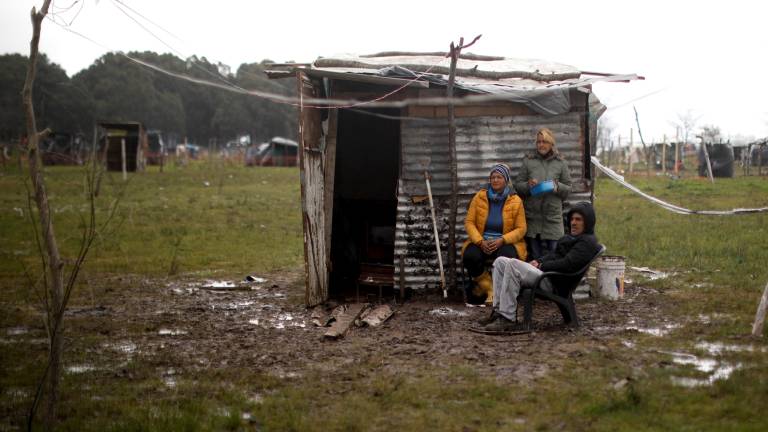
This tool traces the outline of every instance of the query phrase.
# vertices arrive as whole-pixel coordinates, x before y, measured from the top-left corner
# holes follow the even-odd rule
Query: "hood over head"
[[[570,226],[570,221],[572,213],[579,213],[584,218],[585,224],[584,234],[594,234],[594,230],[596,222],[596,216],[593,208],[591,204],[586,202],[576,204],[573,208],[572,207],[569,211],[567,215],[567,219]]]

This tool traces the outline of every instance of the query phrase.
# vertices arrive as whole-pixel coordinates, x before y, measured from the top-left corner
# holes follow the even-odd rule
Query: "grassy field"
[[[204,367],[169,390],[151,371],[156,363],[137,357],[107,373],[65,375],[61,411],[61,430],[462,430],[768,430],[768,343],[747,338],[762,289],[768,281],[768,214],[723,217],[674,215],[636,196],[605,178],[596,183],[597,233],[611,254],[627,256],[629,266],[644,266],[674,274],[654,282],[633,274],[636,283],[660,293],[649,307],[675,324],[664,337],[632,332],[630,350],[626,337],[598,340],[583,331],[574,337],[580,348],[554,353],[557,367],[525,383],[483,373],[483,362],[460,359],[442,365],[419,364],[417,354],[407,369],[386,369],[387,358],[375,353],[330,373],[321,369],[306,371],[300,379],[284,379],[252,368]],[[274,274],[303,271],[299,171],[286,168],[253,169],[200,162],[192,166],[132,175],[121,197],[116,220],[97,240],[72,304],[97,304],[137,280],[241,279],[245,274]],[[34,278],[39,272],[22,177],[11,167],[0,172],[0,430],[19,429],[46,347],[35,340],[19,344],[12,335],[15,328],[42,328],[25,271]],[[768,178],[746,177],[719,180],[713,185],[702,179],[637,178],[631,181],[645,191],[676,204],[697,209],[723,209],[768,206]],[[83,186],[78,168],[52,168],[47,171],[59,238],[67,256],[74,252],[79,236]],[[705,342],[741,347],[716,353],[718,361],[740,366],[726,379],[715,379],[708,385],[683,386],[675,384],[673,377],[700,379],[710,376],[697,369],[671,364],[666,353],[681,351],[708,356]],[[74,340],[66,355],[75,363],[88,358],[106,337],[87,318],[73,318],[82,334],[68,334]],[[124,187],[118,174],[105,178],[100,209],[105,209]],[[518,354],[525,356],[525,344],[494,342],[503,356],[506,346],[516,346]],[[549,337],[541,333],[533,344]],[[130,324],[141,330],[145,323]]]

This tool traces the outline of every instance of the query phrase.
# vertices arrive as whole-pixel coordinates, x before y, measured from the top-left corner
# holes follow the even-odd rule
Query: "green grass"
[[[675,276],[645,284],[661,291],[659,309],[682,326],[664,338],[637,335],[637,350],[625,350],[619,337],[555,363],[561,366],[526,384],[514,384],[480,373],[484,365],[458,361],[438,367],[431,364],[395,371],[381,367],[381,359],[357,362],[332,375],[310,369],[301,378],[284,380],[243,369],[209,369],[180,376],[177,387],[168,389],[159,381],[150,361],[139,357],[123,366],[125,373],[102,371],[92,374],[64,375],[61,430],[158,431],[237,430],[451,430],[455,431],[518,430],[628,431],[661,430],[767,430],[768,421],[763,412],[768,403],[767,342],[747,340],[758,299],[768,279],[768,214],[723,217],[678,215],[665,211],[604,178],[596,184],[597,234],[612,254],[627,256],[628,264],[675,272]],[[174,272],[174,252],[178,277],[240,277],[244,274],[301,269],[303,256],[298,171],[294,169],[250,169],[201,163],[131,176],[114,225],[97,240],[76,295],[81,299],[108,295],[113,275],[126,273],[139,277],[160,278]],[[0,327],[25,325],[42,332],[34,298],[24,284],[23,267],[35,275],[39,267],[28,221],[15,207],[27,212],[25,191],[19,173],[7,167],[0,177]],[[719,179],[715,185],[698,179],[637,178],[630,180],[646,192],[679,205],[697,209],[721,209],[768,206],[768,178]],[[45,355],[45,344],[0,344],[0,424],[0,429],[20,428],[17,412],[24,407]],[[670,367],[661,351],[694,351],[697,339],[755,344],[755,352],[728,353],[727,360],[745,365],[729,378],[708,386],[688,389],[672,385],[671,376],[699,376],[692,368]],[[47,171],[57,230],[65,255],[71,256],[78,242],[83,186],[78,168],[52,168]],[[113,174],[103,182],[100,216],[122,188],[120,175]],[[78,340],[79,347],[97,346],[107,339],[95,330]],[[72,349],[67,352],[69,363],[88,362],[89,349]],[[697,321],[698,315],[722,314],[714,326]],[[615,382],[630,376],[629,384],[614,389]],[[252,420],[241,419],[248,412]]]
[[[691,315],[719,312],[735,314],[738,318],[737,326],[743,328],[753,317],[747,311],[753,312],[762,290],[768,280],[768,213],[728,216],[681,215],[669,212],[607,179],[602,179],[597,183],[595,204],[598,216],[597,235],[607,246],[610,254],[626,256],[628,265],[649,267],[678,273],[673,279],[656,281],[649,285],[663,287],[675,298],[680,299],[679,312]],[[681,180],[633,178],[631,182],[647,193],[674,204],[697,210],[725,210],[768,206],[768,178],[751,176],[717,180],[714,185],[705,179],[694,178]],[[725,326],[724,333],[731,332],[734,328]]]
[[[131,175],[122,195],[123,182],[119,173],[107,173],[102,183],[102,193],[99,199],[99,217],[104,220],[110,203],[119,197],[119,210],[113,223],[97,239],[85,270],[100,273],[137,273],[149,275],[163,275],[169,272],[177,243],[178,272],[217,270],[227,272],[247,270],[261,272],[296,266],[302,259],[301,221],[298,170],[289,168],[252,169],[201,162],[185,168],[166,167],[166,172],[160,174],[155,166],[145,173]],[[31,240],[29,219],[19,214],[28,211],[25,188],[18,171],[9,171],[0,176],[2,222],[0,232],[2,238],[0,271],[5,276],[17,273],[21,263],[28,266],[36,264],[36,246]],[[47,169],[50,200],[60,245],[65,255],[73,255],[79,245],[81,220],[85,206],[83,194],[82,169],[73,167]]]

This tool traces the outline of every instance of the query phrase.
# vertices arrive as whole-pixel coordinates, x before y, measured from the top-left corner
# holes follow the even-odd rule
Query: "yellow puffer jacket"
[[[513,244],[520,260],[526,260],[527,256],[526,244],[524,239],[527,229],[523,203],[518,195],[513,194],[507,197],[502,210],[503,216],[503,238],[505,244]],[[472,198],[465,221],[465,229],[468,235],[468,239],[462,247],[462,254],[470,242],[479,245],[483,239],[483,234],[488,216],[489,206],[486,189],[482,189]]]

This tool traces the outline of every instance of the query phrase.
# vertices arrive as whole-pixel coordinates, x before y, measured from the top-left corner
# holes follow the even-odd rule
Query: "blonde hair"
[[[546,142],[552,145],[553,147],[555,144],[555,138],[553,133],[550,129],[546,128],[542,128],[538,130],[537,135],[537,140],[539,136]]]

